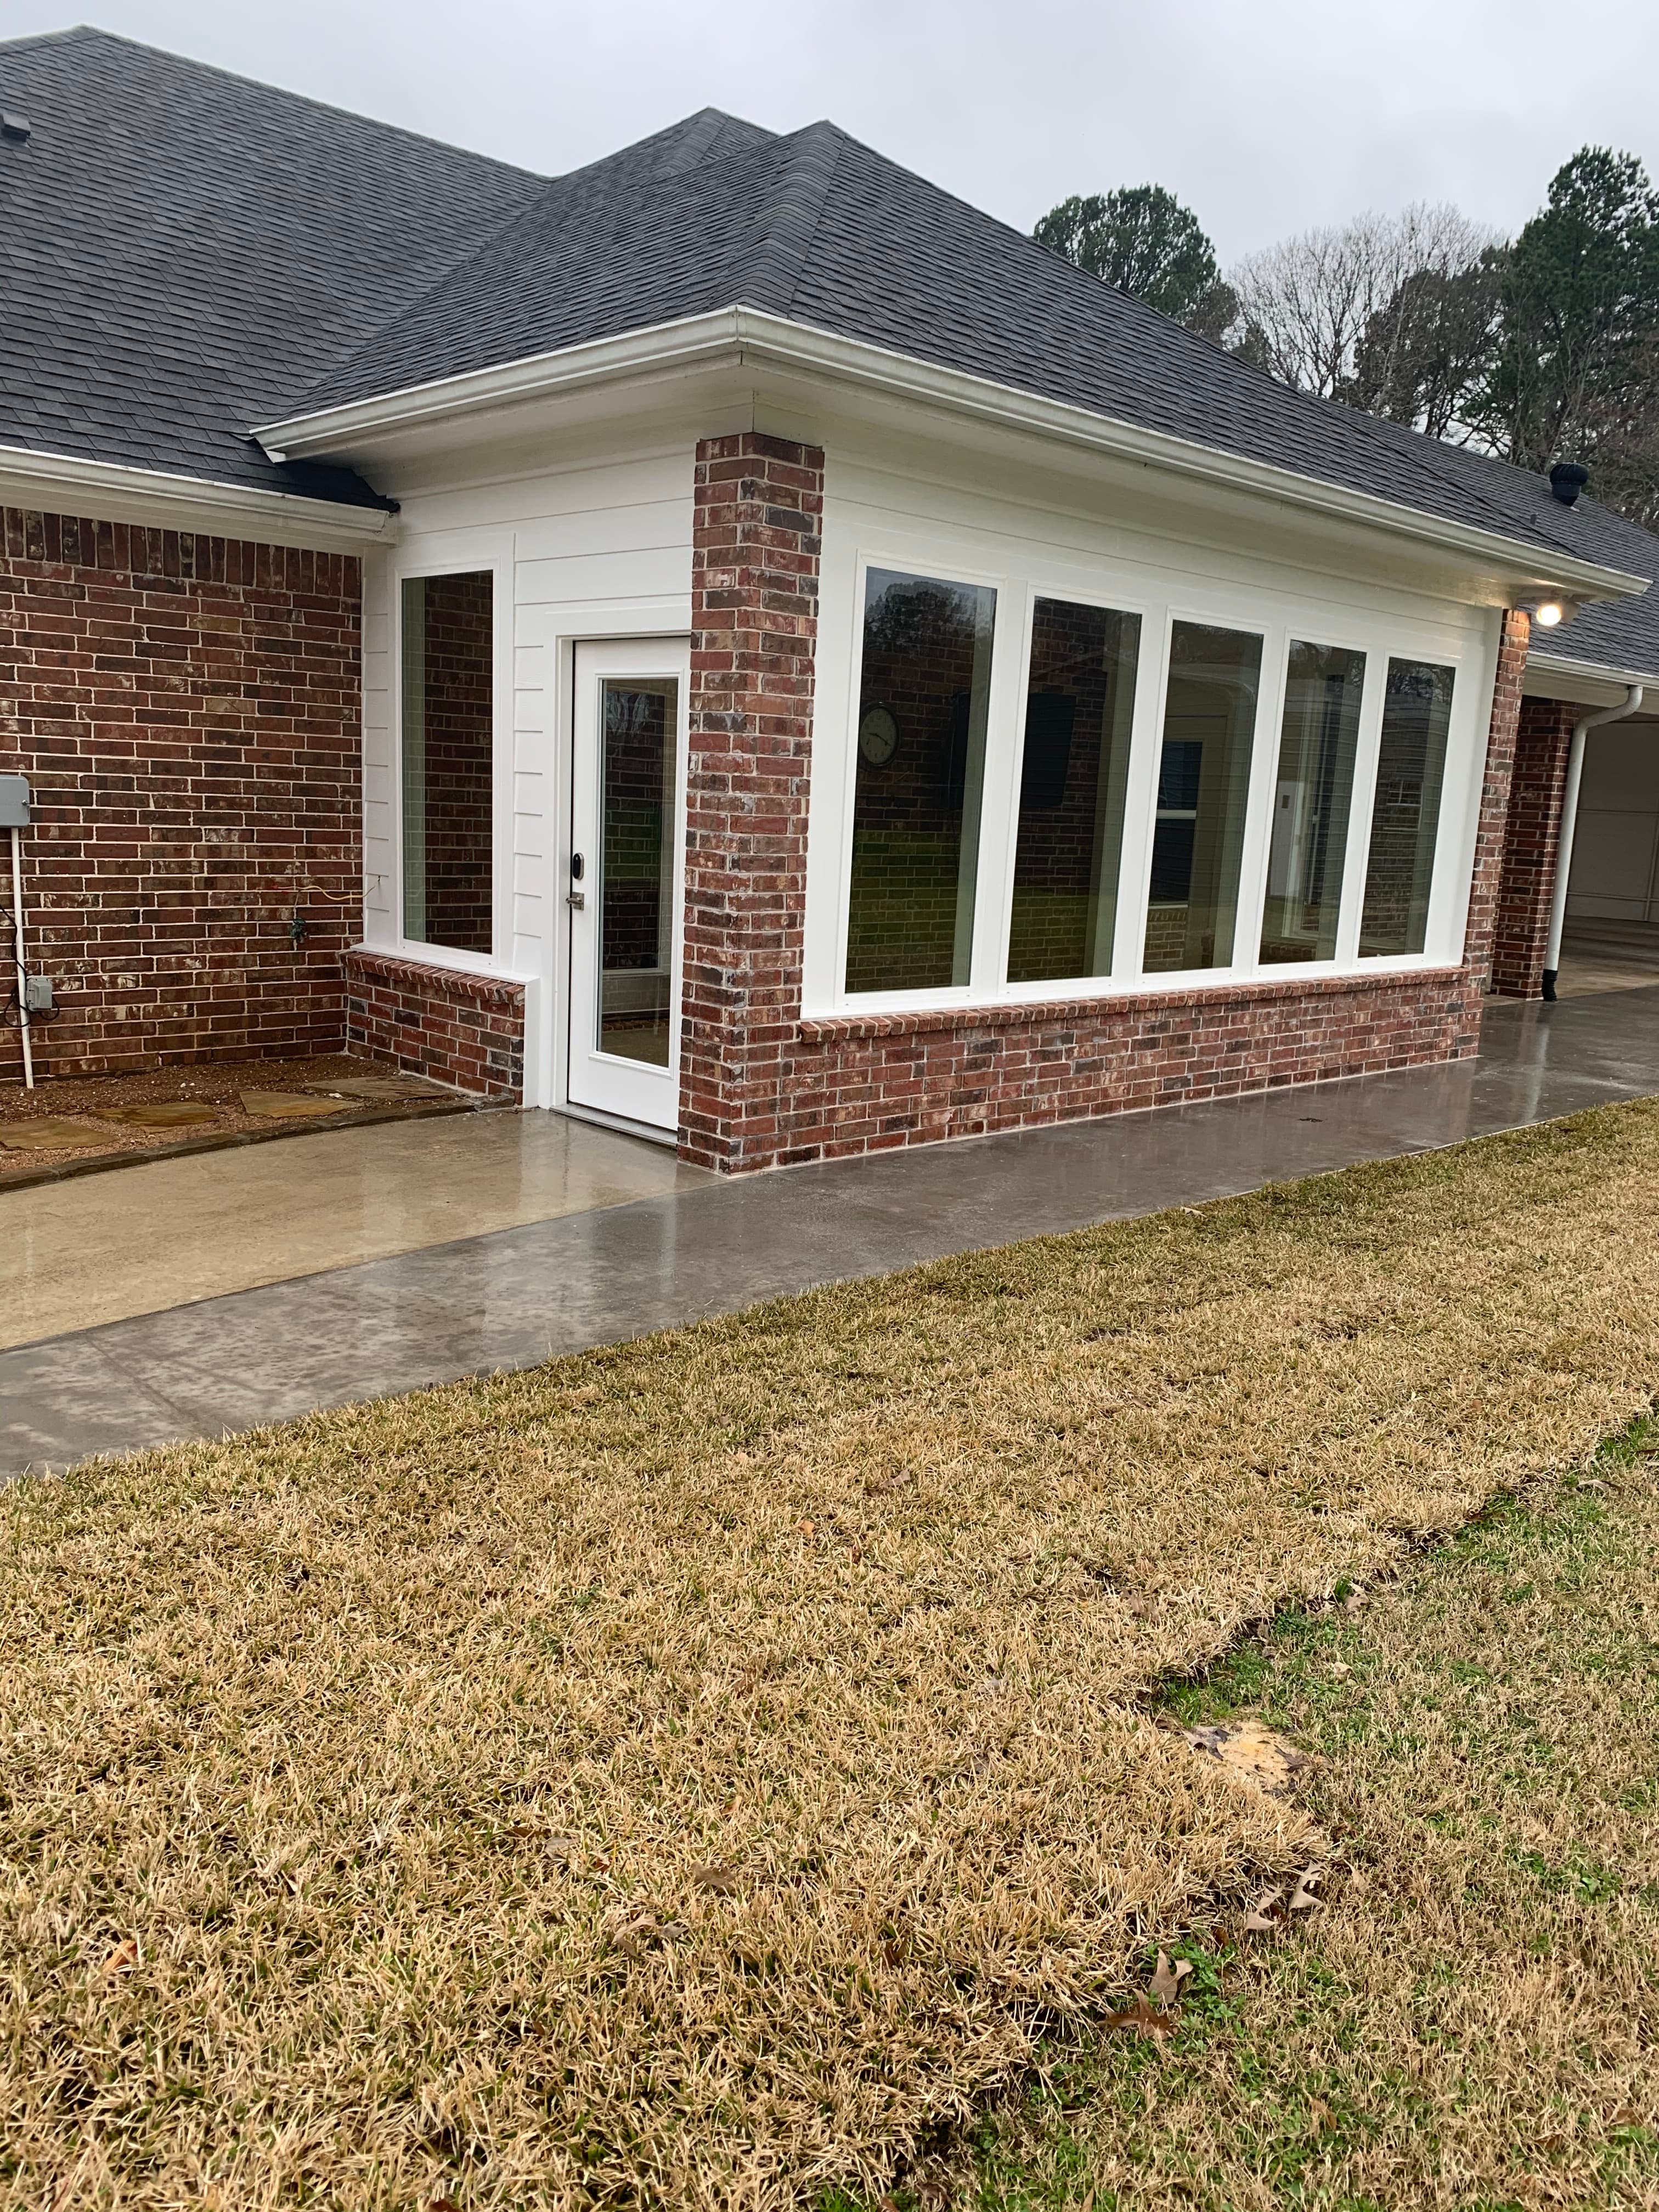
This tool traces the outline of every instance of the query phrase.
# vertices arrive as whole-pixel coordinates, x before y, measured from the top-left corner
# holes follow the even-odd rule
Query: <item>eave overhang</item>
[[[358,551],[396,536],[396,517],[383,507],[356,507],[336,501],[17,447],[0,446],[0,505],[90,516],[101,520],[325,550]]]
[[[1648,589],[1648,578],[1227,453],[752,308],[735,307],[270,422],[252,432],[272,459],[349,459],[374,441],[431,430],[621,384],[734,368],[805,375],[822,384],[878,391],[940,414],[1034,434],[1047,441],[1159,470],[1321,518],[1376,532],[1497,570],[1530,593],[1586,600],[1638,596]]]
[[[1599,707],[1613,704],[1634,685],[1659,692],[1659,670],[1633,666],[1628,668],[1535,649],[1529,653],[1522,686],[1527,695]]]

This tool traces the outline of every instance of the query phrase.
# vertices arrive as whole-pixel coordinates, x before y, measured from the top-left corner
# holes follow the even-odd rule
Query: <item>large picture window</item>
[[[1363,653],[1294,641],[1290,648],[1268,850],[1266,899],[1259,956],[1263,964],[1330,959],[1335,956],[1364,672]]]
[[[1425,949],[1440,815],[1455,673],[1452,668],[1401,659],[1389,660],[1358,947],[1362,957],[1421,953]]]
[[[1010,982],[1108,975],[1111,969],[1139,634],[1139,617],[1088,605],[1039,599],[1036,605],[1026,704],[1007,972]]]
[[[1225,968],[1233,962],[1238,892],[1262,651],[1261,635],[1177,620],[1172,627],[1144,956],[1146,972]]]
[[[994,590],[920,575],[872,568],[866,585],[845,982],[848,993],[899,992],[966,985],[969,981],[979,831],[996,593]]]
[[[489,570],[404,580],[402,589],[401,704],[404,936],[416,942],[487,956],[493,950],[493,578]]]

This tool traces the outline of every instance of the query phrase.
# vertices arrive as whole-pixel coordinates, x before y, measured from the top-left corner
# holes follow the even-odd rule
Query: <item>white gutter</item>
[[[1659,671],[1620,668],[1534,650],[1528,654],[1528,672],[1628,688],[1632,684],[1659,685]],[[1535,641],[1538,633],[1535,628],[1533,634]]]
[[[382,508],[358,507],[292,493],[240,487],[174,473],[130,467],[13,447],[0,447],[0,504],[94,515],[102,520],[132,520],[177,529],[269,541],[273,536],[311,546],[353,548],[394,536],[397,518]]]
[[[647,374],[683,374],[711,367],[757,366],[807,373],[1192,477],[1478,560],[1551,590],[1601,598],[1638,596],[1650,580],[1317,480],[1186,440],[1098,416],[1092,411],[748,307],[734,307],[479,370],[265,425],[252,432],[274,460],[348,453],[364,439],[434,425],[494,409],[553,398]]]
[[[1558,845],[1558,857],[1542,979],[1542,998],[1554,1003],[1565,921],[1587,734],[1593,728],[1605,726],[1634,714],[1643,702],[1644,685],[1632,684],[1624,703],[1581,718],[1573,728]]]

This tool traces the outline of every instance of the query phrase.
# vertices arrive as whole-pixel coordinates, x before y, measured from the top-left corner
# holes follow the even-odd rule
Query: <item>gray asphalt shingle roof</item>
[[[276,470],[246,434],[274,399],[301,391],[368,329],[386,322],[542,190],[544,180],[501,164],[93,29],[0,44],[0,106],[31,122],[27,143],[0,141],[0,443],[245,485],[362,501],[373,495],[345,471]]]
[[[1285,388],[823,123],[780,137],[711,109],[574,173],[550,180],[93,30],[0,44],[0,105],[30,116],[28,144],[0,143],[0,442],[348,500],[373,496],[345,471],[270,463],[247,434],[250,426],[732,306],[746,306],[1433,515],[1648,576],[1659,574],[1659,541],[1586,500],[1565,509],[1541,478]],[[1659,594],[1589,610],[1560,640],[1572,657],[1659,672]]]

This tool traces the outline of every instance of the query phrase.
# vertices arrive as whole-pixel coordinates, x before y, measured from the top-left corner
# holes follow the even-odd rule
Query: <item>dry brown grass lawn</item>
[[[350,1410],[225,1443],[109,1462],[6,1493],[0,1829],[3,2204],[128,2206],[776,2205],[880,2179],[919,2137],[1018,2069],[1046,2028],[1121,1990],[1146,1935],[1304,1852],[1307,1819],[1233,1784],[1148,1717],[1146,1686],[1209,1661],[1253,1618],[1395,1561],[1410,1538],[1462,1521],[1496,1489],[1568,1466],[1651,1401],[1659,1376],[1659,1106],[1642,1103],[1467,1148],[839,1289],[526,1374]]]
[[[1092,2201],[1094,2212],[1374,2212],[1383,2206],[1508,2212],[1534,2207],[1651,2208],[1659,2203],[1659,1425],[1646,1422],[1638,1455],[1607,1454],[1583,1489],[1570,1482],[1535,1504],[1510,1500],[1352,1614],[1289,1615],[1176,1701],[1184,1718],[1262,1712],[1320,1756],[1309,1802],[1334,1842],[1328,1908],[1298,1935],[1177,1942],[1198,1985],[1167,2048],[1116,2038],[1048,2067],[1042,2087],[981,2125],[975,2170],[949,2191],[965,2212],[1057,2212]]]

